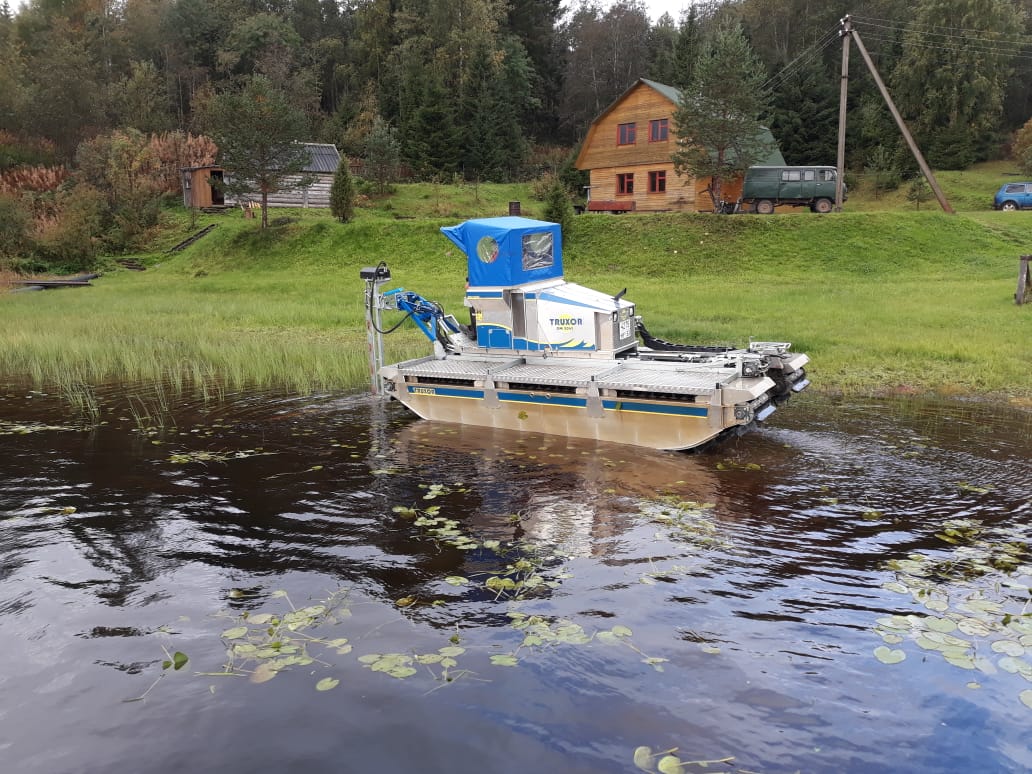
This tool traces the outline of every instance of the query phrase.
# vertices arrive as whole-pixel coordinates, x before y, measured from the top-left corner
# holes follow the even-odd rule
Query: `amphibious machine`
[[[651,336],[622,290],[612,296],[563,280],[561,229],[557,224],[518,217],[475,219],[440,230],[466,254],[468,273],[464,305],[470,309],[470,323],[461,323],[437,304],[403,288],[381,291],[392,278],[387,264],[362,269],[365,288],[372,390],[401,402],[420,417],[432,420],[586,438],[671,450],[692,449],[766,419],[780,402],[809,385],[804,368],[810,359],[783,342],[753,342],[745,349],[674,344]],[[434,355],[392,364],[383,363],[383,335],[398,327],[410,318],[433,343]],[[407,316],[385,331],[381,312],[391,309]]]

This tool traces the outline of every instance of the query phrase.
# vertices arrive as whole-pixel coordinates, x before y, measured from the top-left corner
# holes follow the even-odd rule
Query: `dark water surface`
[[[218,403],[179,399],[162,415],[154,400],[113,391],[100,397],[102,425],[90,430],[56,397],[10,390],[0,402],[0,770],[13,773],[90,772],[632,772],[635,748],[677,749],[682,760],[735,760],[684,771],[823,772],[990,772],[1032,770],[1032,573],[1032,414],[983,404],[795,399],[766,428],[702,454],[689,455],[424,423],[364,397],[231,396]],[[190,658],[182,669],[161,669],[168,652]],[[234,647],[233,676],[218,675]],[[327,691],[315,688],[325,677],[340,681]]]

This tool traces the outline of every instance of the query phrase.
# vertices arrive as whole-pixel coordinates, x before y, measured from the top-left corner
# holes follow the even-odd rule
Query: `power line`
[[[761,86],[765,89],[773,89],[780,85],[803,66],[811,64],[826,48],[838,39],[838,30],[834,28],[820,37],[791,62],[784,67],[777,73],[772,76]]]
[[[975,50],[989,50],[1012,54],[1020,54],[1032,45],[1032,37],[1028,38],[1023,42],[966,35],[958,35],[923,31],[912,27],[904,27],[897,25],[885,25],[862,22],[858,26],[878,30],[898,33],[908,39],[924,39],[927,44],[933,42],[941,44],[952,43],[957,46]],[[943,40],[933,40],[939,37]]]
[[[951,26],[926,24],[908,23],[904,29],[918,31],[923,27],[929,30],[947,30],[947,33],[935,33],[938,34],[973,33],[985,34],[986,29],[967,28]],[[872,22],[879,22],[896,26],[900,25],[900,20],[850,15],[850,18],[855,22],[871,25]],[[1023,33],[1001,35],[1002,38],[1015,38],[1014,43],[1032,44],[1032,37]]]

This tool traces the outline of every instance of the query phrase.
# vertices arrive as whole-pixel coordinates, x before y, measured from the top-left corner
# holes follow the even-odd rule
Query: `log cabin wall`
[[[712,209],[708,197],[698,195],[698,187],[694,178],[676,176],[671,158],[677,146],[673,118],[676,103],[644,80],[640,80],[595,121],[590,128],[576,166],[590,171],[590,200],[633,201],[635,211],[694,211]],[[666,139],[652,139],[651,122],[666,120]],[[633,193],[620,192],[617,178],[622,175],[633,175]],[[621,141],[620,126],[634,124],[634,142]]]

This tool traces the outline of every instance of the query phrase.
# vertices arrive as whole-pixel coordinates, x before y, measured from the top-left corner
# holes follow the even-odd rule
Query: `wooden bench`
[[[636,202],[633,200],[594,200],[587,203],[587,212],[599,212],[620,213],[632,211],[636,210]]]

